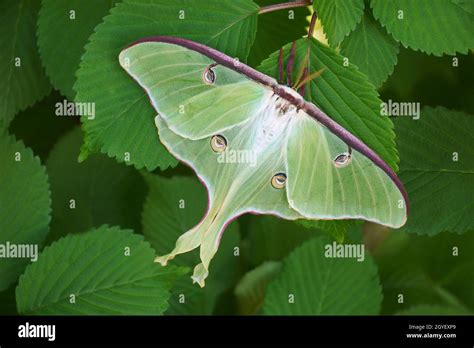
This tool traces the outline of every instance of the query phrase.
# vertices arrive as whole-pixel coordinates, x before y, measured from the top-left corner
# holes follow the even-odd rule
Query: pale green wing
[[[179,136],[168,128],[166,122],[157,116],[156,121],[161,141],[173,155],[194,169],[208,190],[209,202],[208,210],[200,223],[179,238],[173,251],[156,259],[164,265],[176,255],[200,247],[201,264],[195,267],[193,279],[202,286],[208,274],[209,263],[217,251],[220,239],[226,225],[233,219],[245,213],[272,214],[288,219],[295,219],[303,217],[289,206],[284,189],[276,189],[271,185],[272,176],[285,171],[285,157],[282,150],[286,138],[284,132],[289,121],[289,117],[285,120],[277,116],[272,107],[269,111],[267,105],[267,112],[251,116],[251,121],[219,133],[226,141],[226,151],[215,152],[211,145],[212,136],[199,140],[192,140]],[[275,131],[271,139],[260,136],[261,130]],[[284,123],[279,129],[271,128],[272,120],[274,125],[280,122]]]
[[[193,50],[175,44],[148,41],[136,44],[122,51],[119,57],[120,64],[146,91],[154,107],[167,124],[169,128],[179,135],[192,139],[200,139],[232,127],[237,124],[248,121],[249,116],[257,114],[265,104],[265,99],[271,95],[272,91],[227,67],[216,65],[214,61],[206,56]]]
[[[325,127],[301,111],[298,116],[293,119],[289,129],[287,145],[287,194],[290,205],[303,216],[312,219],[362,219],[397,228],[405,223],[407,216],[407,207],[403,194],[389,175],[371,160],[361,153],[353,149],[348,158],[349,148],[344,142]]]

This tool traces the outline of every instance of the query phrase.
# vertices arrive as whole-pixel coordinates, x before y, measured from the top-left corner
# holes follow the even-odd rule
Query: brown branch
[[[308,6],[312,4],[312,0],[299,0],[295,1],[292,1],[284,3],[277,4],[261,7],[258,12],[258,14],[262,14],[271,12],[283,9],[287,9]]]

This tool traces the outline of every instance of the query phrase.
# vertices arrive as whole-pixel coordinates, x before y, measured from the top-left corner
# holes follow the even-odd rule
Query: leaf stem
[[[258,12],[258,14],[262,14],[271,12],[283,9],[295,8],[300,7],[308,6],[312,4],[312,0],[296,0],[298,1],[293,1],[277,4],[261,7]]]

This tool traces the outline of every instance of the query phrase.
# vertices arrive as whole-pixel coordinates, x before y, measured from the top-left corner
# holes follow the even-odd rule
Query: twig
[[[308,6],[312,4],[312,0],[300,0],[296,1],[292,1],[284,3],[277,4],[261,7],[258,12],[258,14],[262,14],[271,12],[283,9],[302,7]]]

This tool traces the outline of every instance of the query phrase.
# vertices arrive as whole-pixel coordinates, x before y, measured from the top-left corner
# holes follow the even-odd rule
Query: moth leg
[[[303,75],[300,80],[303,81],[307,78],[309,73],[310,59],[309,51],[310,47],[311,39],[313,36],[315,26],[317,18],[317,14],[315,11],[312,15],[310,25],[308,31],[308,45],[307,62],[306,60],[307,67],[305,67]],[[303,84],[298,90],[299,94],[304,97],[305,91],[305,85],[307,84]],[[299,84],[300,81],[295,82]]]
[[[287,63],[286,71],[287,73],[287,84],[290,88],[292,84],[291,79],[292,72],[295,60],[296,41],[293,41],[291,48],[289,57]]]
[[[305,88],[306,84],[304,84],[298,89],[298,92],[303,98],[305,93]],[[306,66],[304,69],[303,77],[302,75],[302,80],[306,79],[308,76],[308,69]]]
[[[278,65],[278,82],[279,84],[283,84],[283,48],[280,48],[279,54]]]

